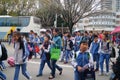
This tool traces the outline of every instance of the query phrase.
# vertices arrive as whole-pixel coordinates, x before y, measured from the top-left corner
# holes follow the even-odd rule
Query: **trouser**
[[[39,75],[42,75],[45,64],[46,62],[48,66],[52,71],[52,68],[50,64],[50,60],[41,60],[41,62],[39,70]]]
[[[109,72],[109,64],[110,54],[105,54],[101,53],[100,56],[100,65],[101,73],[105,72],[103,70],[104,59],[105,61],[106,59],[105,63],[106,61],[106,72]]]
[[[91,68],[91,70],[87,69],[85,71],[81,72],[80,72],[76,70],[74,72],[74,80],[95,80],[95,75],[94,68]]]
[[[30,79],[30,77],[29,73],[28,73],[26,68],[27,64],[25,62],[24,64],[16,65],[15,64],[15,69],[14,80],[18,80],[19,78],[19,76],[20,66],[22,70],[22,74],[28,79]]]
[[[93,60],[96,61],[96,69],[99,69],[99,56],[101,55],[97,54],[93,54]]]
[[[65,53],[65,62],[69,62],[68,61],[71,56],[72,59],[72,51],[70,50],[66,50]]]
[[[65,50],[61,51],[60,61],[64,61],[65,55]]]
[[[6,75],[4,73],[3,74],[1,70],[0,72],[0,79],[2,80],[6,80]]]
[[[57,60],[51,60],[52,72],[51,74],[54,78],[55,76],[56,67],[60,72],[62,69],[62,68],[56,64]]]

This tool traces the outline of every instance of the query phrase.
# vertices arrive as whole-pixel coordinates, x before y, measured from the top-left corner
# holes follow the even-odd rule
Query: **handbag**
[[[58,60],[60,56],[60,51],[61,53],[60,49],[56,48],[52,48],[50,52],[51,56],[51,59],[54,60]]]
[[[40,52],[39,46],[35,46],[35,52],[38,53]]]

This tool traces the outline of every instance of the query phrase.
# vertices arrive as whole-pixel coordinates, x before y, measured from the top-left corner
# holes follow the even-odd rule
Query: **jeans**
[[[97,54],[93,54],[93,60],[96,61],[96,69],[99,69],[99,56],[101,55]]]
[[[62,53],[61,54],[60,61],[64,61],[65,55],[65,50],[64,50],[60,52]]]
[[[6,75],[0,71],[0,80],[6,80]]]
[[[51,60],[52,72],[51,74],[54,78],[55,76],[56,67],[59,71],[60,71],[63,69],[56,64],[57,60]]]
[[[39,70],[39,74],[37,75],[42,75],[45,63],[47,63],[48,67],[52,70],[52,68],[50,64],[50,60],[41,60],[41,62]]]
[[[66,50],[65,53],[65,59],[66,61],[64,62],[68,62],[69,58],[71,57],[72,53],[70,50]]]
[[[75,71],[74,72],[74,80],[85,80],[84,73],[82,72],[78,72],[77,70]]]
[[[106,59],[106,72],[109,72],[109,64],[110,54],[105,54],[101,53],[100,56],[100,65],[101,73],[105,72],[103,70],[104,59],[105,61]]]
[[[28,79],[30,79],[30,77],[29,73],[28,73],[26,68],[27,64],[25,63],[23,64],[15,65],[15,69],[14,80],[18,80],[19,76],[20,66],[22,69],[22,74]]]

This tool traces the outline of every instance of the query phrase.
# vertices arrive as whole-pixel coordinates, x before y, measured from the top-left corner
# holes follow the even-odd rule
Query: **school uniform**
[[[100,43],[98,42],[93,41],[90,46],[89,51],[90,49],[90,53],[92,53],[93,59],[95,62],[96,60],[96,69],[99,70],[99,52],[98,54]]]
[[[83,53],[79,51],[78,51],[76,55],[76,57],[74,61],[72,61],[72,64],[74,68],[74,80],[85,80],[86,75],[87,73],[85,72],[88,70],[83,68],[86,67],[92,67],[93,65],[93,60],[92,55],[88,52],[87,51]],[[83,69],[80,73],[77,68],[78,66],[82,67]]]
[[[42,49],[41,60],[39,71],[38,76],[42,76],[43,74],[43,69],[46,62],[48,66],[52,71],[52,68],[50,64],[50,43],[49,42],[45,42],[44,44],[43,42],[43,47],[44,45],[45,49]]]
[[[67,40],[66,44],[65,57],[65,61],[67,64],[70,57],[72,58],[72,52],[73,42],[71,40]]]
[[[82,41],[83,37],[81,36],[76,36],[75,39],[75,43],[74,50],[75,52],[79,51],[80,42]]]

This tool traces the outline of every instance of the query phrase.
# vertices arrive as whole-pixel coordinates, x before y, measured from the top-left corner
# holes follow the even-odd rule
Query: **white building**
[[[96,16],[92,16],[88,18],[82,19],[82,21],[80,20],[81,21],[77,23],[77,24],[78,28],[77,26],[78,30],[80,26],[84,26],[84,29],[87,30],[103,30],[110,31],[115,30],[113,29],[117,26],[120,26],[120,0],[101,0],[101,8],[102,12],[98,15]]]

